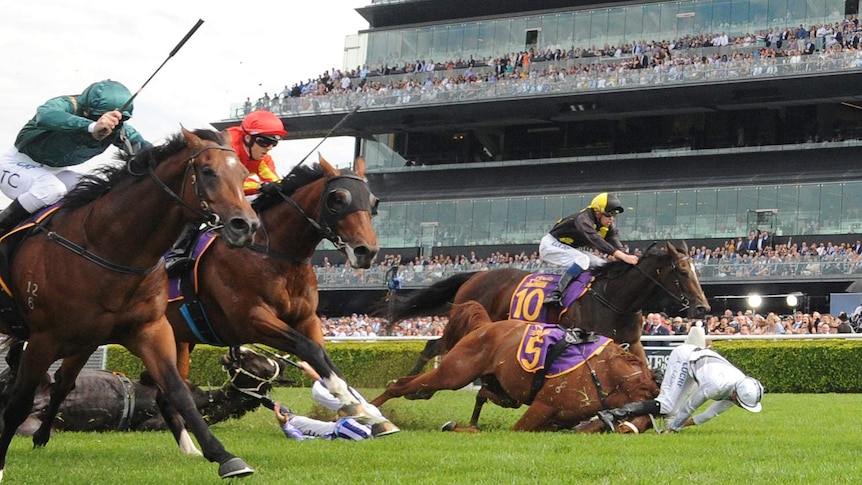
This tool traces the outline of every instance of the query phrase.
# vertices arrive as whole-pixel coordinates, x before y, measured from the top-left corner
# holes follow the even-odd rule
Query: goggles
[[[268,147],[272,147],[277,146],[279,140],[275,138],[269,136],[263,135],[257,135],[255,138],[255,143],[260,146],[265,148]]]

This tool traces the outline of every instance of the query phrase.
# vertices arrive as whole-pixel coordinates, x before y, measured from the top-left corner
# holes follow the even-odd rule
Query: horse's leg
[[[203,456],[203,454],[197,447],[189,435],[186,429],[184,420],[179,412],[173,405],[162,390],[158,389],[156,393],[155,400],[157,406],[165,424],[172,434],[179,447],[181,453],[185,455]]]
[[[438,367],[426,373],[416,376],[403,377],[387,387],[384,392],[374,400],[372,404],[382,403],[392,398],[409,395],[413,398],[427,399],[438,390],[455,390],[460,389],[471,383],[483,373],[487,363],[482,360],[487,358],[477,345],[470,345],[463,340],[447,354]],[[482,345],[477,340],[477,344]]]
[[[41,424],[39,428],[33,435],[34,448],[43,447],[48,443],[56,416],[63,401],[75,385],[75,381],[81,370],[87,362],[94,349],[90,351],[81,353],[75,356],[64,358],[60,367],[55,373],[54,382],[51,386],[49,403],[40,416]]]
[[[2,481],[9,446],[19,426],[23,423],[30,413],[37,388],[47,370],[57,355],[56,351],[51,352],[52,347],[42,344],[37,337],[31,337],[30,343],[22,353],[17,377],[13,386],[0,397],[0,405],[3,409],[3,429],[0,435],[0,481]]]
[[[552,417],[558,412],[559,404],[555,405],[549,405],[537,400],[532,403],[527,410],[516,423],[512,428],[512,431],[552,431],[556,429],[548,423]]]
[[[190,392],[177,371],[176,347],[173,337],[173,332],[164,315],[160,320],[155,322],[128,338],[124,344],[132,353],[140,358],[158,386],[164,393],[167,399],[178,411],[202,448],[204,457],[210,461],[219,463],[219,476],[224,478],[249,475],[255,471],[240,458],[230,454],[211,432],[195,406]]]
[[[413,369],[411,369],[407,375],[417,375],[421,373],[428,362],[436,356],[440,355],[441,339],[435,339],[433,340],[428,340]]]
[[[478,421],[484,404],[488,402],[488,398],[481,389],[477,394],[476,399],[474,405],[474,409],[468,427],[478,429]]]

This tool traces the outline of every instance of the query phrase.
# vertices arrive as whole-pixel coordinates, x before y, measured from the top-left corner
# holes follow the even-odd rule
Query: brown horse
[[[187,221],[222,222],[221,236],[232,246],[249,245],[260,221],[242,194],[241,186],[247,172],[220,135],[210,130],[183,131],[160,146],[150,147],[133,156],[124,156],[125,166],[110,166],[87,176],[62,200],[58,210],[18,229],[24,236],[12,259],[10,273],[3,289],[13,295],[20,322],[5,313],[0,328],[5,334],[29,332],[28,345],[21,351],[17,375],[13,386],[2,396],[4,426],[0,442],[0,480],[9,446],[16,429],[28,417],[37,387],[49,366],[58,359],[64,359],[52,388],[51,405],[62,403],[90,354],[101,344],[118,343],[140,358],[169,403],[185,418],[208,460],[219,463],[220,477],[241,476],[254,472],[242,459],[227,452],[202,420],[176,367],[176,350],[172,331],[165,315],[168,297],[167,278],[162,258]],[[45,445],[50,435],[50,426],[46,433],[34,435],[35,446]],[[182,439],[191,443],[188,433],[183,430]]]
[[[262,220],[251,247],[233,251],[221,238],[215,238],[196,261],[197,294],[206,323],[189,322],[183,314],[187,309],[188,295],[171,301],[167,313],[178,343],[178,365],[181,375],[187,376],[190,344],[202,343],[224,346],[258,343],[295,355],[309,363],[323,379],[328,389],[341,400],[346,414],[360,416],[376,427],[377,433],[392,429],[391,423],[366,413],[357,400],[349,391],[339,371],[325,351],[322,327],[316,313],[318,305],[318,285],[310,260],[321,240],[328,239],[347,257],[349,266],[356,268],[370,268],[379,248],[376,234],[370,222],[379,202],[367,185],[364,159],[358,157],[352,170],[336,169],[320,156],[318,165],[300,167],[257,198],[253,205]]]
[[[157,404],[157,387],[146,379],[131,379],[121,374],[104,370],[85,369],[77,376],[74,388],[62,403],[52,431],[84,431],[91,432],[130,431],[160,431],[168,429]],[[276,361],[245,348],[233,349],[221,358],[221,364],[227,373],[227,380],[220,388],[205,390],[191,384],[190,388],[196,408],[209,425],[230,419],[237,419],[261,406],[261,400],[257,395],[267,396],[273,384],[281,379],[282,366]],[[19,435],[31,437],[41,425],[42,415],[49,403],[50,377],[46,372],[44,376],[45,385],[40,387],[36,395],[32,412],[18,430]],[[4,389],[13,378],[8,368],[0,374],[0,390]]]
[[[520,320],[507,320],[492,322],[484,308],[475,301],[454,306],[442,338],[449,350],[442,359],[438,367],[424,374],[404,377],[391,385],[371,403],[379,407],[391,398],[404,396],[413,399],[427,399],[440,389],[458,390],[483,376],[483,391],[492,401],[501,396],[496,390],[485,386],[490,376],[505,398],[515,401],[506,407],[516,407],[529,402],[529,408],[513,427],[514,431],[538,431],[571,430],[582,421],[595,415],[600,409],[613,408],[616,404],[654,398],[658,393],[658,387],[652,379],[650,369],[638,359],[610,340],[588,357],[584,363],[569,372],[545,378],[538,390],[533,387],[533,374],[523,368],[518,353],[521,344],[527,337],[524,332],[529,324]],[[541,332],[535,337],[531,337],[530,343],[540,344],[544,336]],[[476,427],[478,418],[475,413],[470,425]],[[648,419],[639,424],[640,429],[645,429]]]
[[[594,270],[594,280],[584,296],[574,301],[560,316],[559,325],[568,328],[576,327],[603,335],[631,346],[630,351],[648,363],[640,339],[642,328],[641,309],[659,293],[668,294],[689,311],[704,314],[709,311],[710,307],[701,287],[686,247],[678,249],[668,241],[662,245],[653,245],[642,255],[637,265],[633,266],[620,261],[611,262]],[[487,310],[492,320],[511,318],[525,319],[527,313],[535,312],[543,300],[545,288],[534,287],[523,294],[513,295],[520,283],[530,272],[512,268],[503,268],[488,271],[458,274],[388,303],[384,311],[390,312],[390,322],[394,323],[408,317],[445,314],[450,304],[476,300]],[[418,374],[428,361],[442,352],[440,339],[428,341],[417,364],[409,374]],[[523,311],[521,315],[510,315],[510,304],[519,297]]]

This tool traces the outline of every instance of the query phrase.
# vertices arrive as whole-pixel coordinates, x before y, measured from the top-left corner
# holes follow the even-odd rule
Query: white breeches
[[[0,157],[0,191],[11,199],[17,199],[24,209],[32,213],[61,199],[80,180],[80,175],[66,167],[52,167],[35,162],[27,155],[19,152],[14,146]]]

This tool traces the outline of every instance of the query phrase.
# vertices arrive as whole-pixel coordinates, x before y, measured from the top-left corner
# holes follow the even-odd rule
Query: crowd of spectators
[[[805,27],[772,28],[767,31],[730,38],[724,33],[687,36],[671,41],[664,40],[640,41],[621,45],[585,48],[534,48],[493,58],[462,58],[439,62],[419,60],[391,65],[384,62],[372,69],[364,65],[348,71],[334,68],[306,81],[296,83],[271,96],[268,92],[254,101],[247,97],[239,117],[255,109],[268,109],[277,113],[287,113],[313,107],[320,110],[323,97],[349,93],[371,96],[369,103],[395,101],[403,102],[457,90],[459,85],[489,83],[508,80],[582,80],[584,88],[607,87],[624,84],[650,82],[648,78],[626,78],[618,75],[627,71],[651,71],[670,80],[706,77],[705,70],[719,65],[730,69],[722,71],[724,76],[754,75],[776,73],[770,62],[778,58],[801,69],[803,56],[819,54],[820,58],[839,58],[842,53],[856,54],[859,50],[862,33],[855,15],[844,20]],[[708,56],[702,55],[702,48],[721,48],[718,52]],[[532,83],[526,89],[539,90],[548,88]],[[290,103],[295,98],[307,98],[303,104]]]
[[[853,323],[846,312],[840,312],[837,316],[818,312],[807,313],[798,311],[785,315],[780,315],[773,312],[762,314],[750,310],[733,312],[729,309],[720,315],[709,315],[702,319],[695,320],[681,316],[669,317],[664,313],[649,313],[643,317],[643,335],[663,336],[674,335],[687,335],[694,324],[702,326],[706,334],[718,336],[748,335],[839,334],[862,332],[858,323]]]
[[[323,327],[325,337],[374,338],[380,336],[415,337],[419,336],[426,337],[440,336],[449,318],[443,316],[429,316],[409,318],[390,326],[387,319],[380,317],[373,317],[366,314],[353,313],[351,316],[333,317],[321,316],[321,323]]]
[[[711,249],[705,246],[690,246],[688,251],[703,279],[738,279],[812,277],[835,275],[862,274],[862,240],[857,240],[854,244],[825,242],[809,243],[805,241],[774,244],[768,232],[764,231],[759,235],[752,231],[747,238],[729,239],[722,245]],[[474,250],[466,254],[436,254],[426,257],[405,258],[400,254],[385,254],[377,265],[366,270],[352,268],[348,265],[333,265],[327,258],[315,269],[320,286],[386,286],[396,277],[400,286],[423,286],[462,272],[481,271],[505,267],[510,267],[532,271],[558,272],[559,268],[543,263],[537,252],[515,254],[497,251],[484,258],[478,256]],[[640,256],[643,250],[626,246],[626,250]]]

